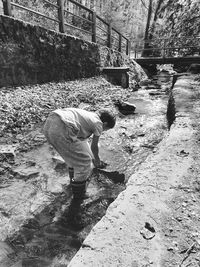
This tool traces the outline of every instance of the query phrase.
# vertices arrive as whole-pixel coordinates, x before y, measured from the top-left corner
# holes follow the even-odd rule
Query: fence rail
[[[196,55],[200,55],[200,36],[190,37],[192,36],[184,36],[180,37],[170,37],[153,39],[140,41],[139,43],[135,42],[134,55],[135,58],[146,57],[160,57],[164,58],[171,57],[180,57]],[[170,45],[169,41],[174,43],[176,44]]]
[[[3,0],[3,6],[4,14],[8,16],[14,16],[13,8],[16,8],[34,14],[43,18],[48,19],[58,24],[58,28],[59,32],[63,33],[69,32],[69,28],[82,32],[86,34],[90,35],[91,41],[95,43],[100,43],[100,42],[108,47],[123,53],[130,54],[130,43],[128,38],[127,38],[114,28],[111,24],[107,23],[104,19],[97,15],[94,11],[79,3],[74,0],[68,0],[69,4],[70,3],[83,12],[83,15],[77,14],[74,13],[64,7],[64,0],[55,0],[55,4],[48,0],[42,0],[41,2],[47,4],[53,8],[55,8],[57,16],[53,18],[45,14],[35,10],[31,6],[31,8],[18,3],[15,3],[14,0]],[[68,21],[69,16],[78,21],[76,24]],[[81,24],[85,24],[86,24],[85,28],[81,27],[80,23]],[[99,26],[98,22],[104,25],[103,26]],[[114,36],[116,33],[118,37]],[[81,21],[81,23],[78,22]]]

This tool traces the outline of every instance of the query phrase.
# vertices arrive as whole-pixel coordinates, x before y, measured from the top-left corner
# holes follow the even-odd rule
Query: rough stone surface
[[[21,166],[16,168],[13,170],[14,176],[15,174],[17,178],[26,180],[37,176],[39,173],[39,171],[37,167],[31,166]]]
[[[34,26],[30,24],[11,18],[4,16],[0,16],[0,68],[0,86],[17,85],[32,83],[43,83],[51,81],[70,80],[86,77],[91,77],[97,75],[99,72],[99,55],[97,45],[93,43],[84,41],[69,35],[57,33],[38,26]]]
[[[194,76],[188,77],[180,77],[173,90],[173,94],[175,105],[175,121],[172,125],[167,137],[159,144],[158,150],[143,163],[137,172],[131,176],[128,182],[127,187],[109,207],[106,214],[94,228],[85,240],[81,248],[68,266],[70,267],[95,266],[104,266],[108,267],[119,266],[153,266],[157,267],[172,266],[187,266],[181,264],[184,262],[188,263],[190,254],[182,256],[181,251],[187,251],[191,245],[196,246],[196,254],[198,251],[198,243],[194,236],[189,232],[191,226],[195,224],[194,230],[198,232],[199,226],[195,225],[197,210],[196,204],[198,197],[198,189],[196,192],[191,184],[197,183],[197,176],[193,174],[199,174],[199,168],[196,162],[200,160],[198,131],[199,123],[199,93],[200,87],[195,85]],[[187,189],[191,189],[194,202],[191,201],[191,197],[186,194]],[[190,209],[185,209],[190,202]]]
[[[14,160],[16,155],[15,154],[15,147],[12,145],[0,145],[0,159],[3,160]]]
[[[114,50],[99,46],[94,43],[85,41],[67,34],[63,34],[37,26],[12,18],[6,16],[0,15],[0,87],[12,85],[12,86],[50,82],[53,81],[72,80],[87,77],[92,77],[100,74],[101,67],[106,66],[121,66],[130,64],[131,68],[131,77],[136,78],[139,74],[137,70],[139,68],[141,74],[141,67],[128,58],[125,54],[122,54]]]

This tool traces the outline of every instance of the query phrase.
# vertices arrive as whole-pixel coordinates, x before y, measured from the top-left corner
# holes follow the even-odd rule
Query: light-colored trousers
[[[74,168],[74,181],[86,181],[90,175],[93,167],[92,158],[93,160],[93,155],[91,149],[87,140],[82,141],[77,138],[77,134],[78,134],[77,130],[72,123],[64,123],[59,116],[55,113],[51,113],[47,119],[43,128],[43,132],[47,139],[50,144],[52,145],[65,161],[68,167]]]

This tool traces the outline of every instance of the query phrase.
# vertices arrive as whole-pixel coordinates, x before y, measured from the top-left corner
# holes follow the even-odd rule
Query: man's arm
[[[99,147],[98,149],[99,136],[97,136],[93,135],[91,146],[91,149],[94,156],[94,163],[95,167],[99,167],[101,164],[101,162],[99,156]]]

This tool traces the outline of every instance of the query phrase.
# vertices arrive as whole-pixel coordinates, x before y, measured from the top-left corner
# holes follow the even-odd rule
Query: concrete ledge
[[[196,97],[199,93],[200,87],[193,88],[192,84],[194,81],[194,76],[190,77],[180,77],[175,85],[173,91],[173,95],[175,103],[175,120],[167,136],[159,145],[157,152],[146,160],[141,166],[139,170],[130,177],[127,187],[109,207],[104,217],[99,221],[85,240],[82,247],[71,261],[69,267],[95,266],[110,267],[124,266],[128,267],[151,266],[178,266],[176,265],[165,265],[163,260],[168,260],[166,238],[162,229],[167,220],[173,220],[171,203],[177,192],[176,190],[189,175],[193,161],[195,142],[196,130],[193,124],[193,118],[195,117],[194,104],[200,101]],[[150,226],[148,230],[147,224]]]
[[[129,69],[128,67],[105,67],[102,69],[102,73],[109,74],[117,74],[126,73],[130,70]]]
[[[129,67],[106,67],[102,69],[102,73],[105,74],[106,79],[110,82],[114,84],[120,85],[124,88],[128,88],[129,86],[129,74],[128,76]]]

